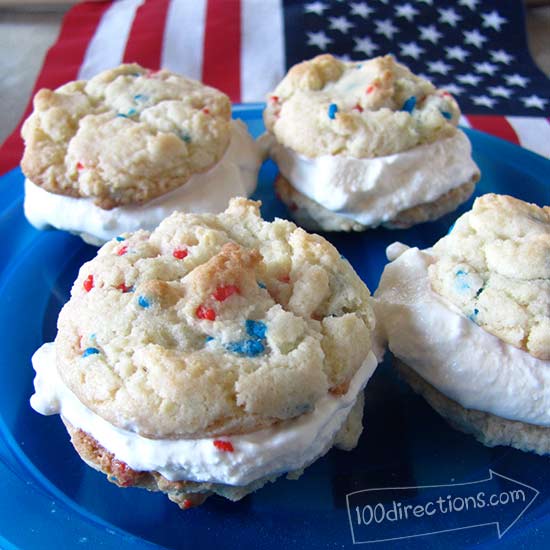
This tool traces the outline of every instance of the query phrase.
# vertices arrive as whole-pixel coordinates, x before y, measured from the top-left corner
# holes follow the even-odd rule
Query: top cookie
[[[436,261],[428,270],[432,288],[452,303],[484,329],[512,345],[525,350],[534,356],[544,360],[550,359],[550,207],[539,207],[508,196],[487,194],[475,200],[472,210],[458,219],[451,233],[439,241],[433,248]]]
[[[327,391],[342,392],[371,349],[370,334],[374,324],[368,289],[333,246],[317,235],[311,235],[287,221],[264,222],[259,216],[259,204],[241,198],[232,200],[227,210],[219,215],[174,213],[151,233],[142,230],[109,242],[100,249],[96,258],[82,266],[71,297],[60,314],[56,342],[58,371],[66,384],[86,406],[113,424],[153,438],[186,437],[237,433],[256,429],[308,412]]]
[[[203,84],[163,70],[153,73],[135,64],[127,64],[101,73],[90,80],[70,82],[53,91],[43,88],[34,97],[34,111],[23,125],[22,132],[26,147],[21,165],[26,176],[34,183],[50,192],[76,197],[91,197],[98,206],[107,209],[122,205],[142,203],[182,185],[195,173],[205,171],[221,158],[228,145],[230,137],[230,100],[225,94]]]
[[[279,142],[308,157],[339,154],[360,158],[369,158],[397,153],[419,145],[453,135],[460,115],[459,107],[450,94],[437,89],[428,81],[415,75],[389,55],[359,62],[342,62],[328,53],[294,66],[269,97],[264,115],[265,127],[275,135]]]

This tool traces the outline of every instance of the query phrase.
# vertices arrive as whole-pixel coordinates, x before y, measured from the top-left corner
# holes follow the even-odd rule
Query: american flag
[[[355,60],[390,53],[414,71],[454,94],[464,112],[461,124],[488,132],[550,157],[550,82],[534,64],[528,51],[524,27],[523,3],[519,0],[396,0],[342,1],[319,0],[308,2],[293,0],[118,0],[80,3],[67,12],[57,40],[48,53],[34,89],[54,88],[70,80],[85,79],[123,62],[137,62],[153,70],[163,67],[202,81],[226,92],[235,103],[261,102],[293,64],[325,52],[347,59]],[[17,166],[21,156],[22,146],[18,126],[0,150],[0,173]]]

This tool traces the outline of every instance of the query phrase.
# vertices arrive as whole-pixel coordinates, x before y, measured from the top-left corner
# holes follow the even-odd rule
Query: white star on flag
[[[507,64],[511,63],[513,59],[513,56],[501,49],[502,50],[492,50],[490,53],[492,61]]]
[[[526,87],[529,81],[529,79],[520,75],[516,73],[517,74],[509,75],[505,75],[504,78],[506,81],[508,85],[516,85],[522,87]]]
[[[428,5],[432,5],[433,4],[433,0],[417,0],[418,2],[422,2],[428,4]]]
[[[405,3],[407,4],[397,6],[395,7],[396,15],[397,17],[401,17],[406,18],[409,22],[413,21],[415,15],[419,13],[410,3]]]
[[[442,35],[435,27],[433,24],[428,26],[419,26],[419,27],[421,33],[420,38],[431,42],[435,45],[439,40]]]
[[[352,3],[351,5],[351,9],[350,14],[352,15],[356,15],[364,18],[368,18],[368,17],[374,10],[364,3]]]
[[[464,43],[469,44],[476,46],[477,48],[481,48],[484,42],[488,39],[483,35],[476,29],[470,31],[464,31],[464,36],[465,38]]]
[[[354,51],[359,51],[363,53],[369,57],[373,55],[373,52],[379,49],[379,46],[374,43],[368,36],[364,38],[354,38],[355,44]]]
[[[549,101],[536,95],[532,95],[528,97],[522,97],[521,100],[524,104],[525,107],[531,107],[538,108],[544,111],[545,104]]]
[[[307,44],[310,45],[315,46],[322,50],[326,50],[328,44],[329,44],[333,41],[322,31],[317,32],[312,32],[314,33],[308,32],[307,34],[308,40]]]
[[[463,6],[468,7],[470,10],[475,11],[479,0],[459,0],[459,4]]]
[[[470,73],[468,73],[464,75],[459,75],[456,77],[461,83],[465,84],[469,84],[473,86],[477,86],[482,79],[482,77],[474,75]]]
[[[344,17],[343,16],[339,17],[329,17],[330,24],[328,28],[340,31],[344,34],[346,34],[350,28],[354,27],[354,25]]]
[[[421,47],[415,42],[411,42],[409,43],[405,43],[400,46],[402,56],[408,56],[413,58],[417,60],[424,51],[425,53],[425,49]]]
[[[450,84],[445,84],[440,86],[441,89],[445,90],[454,95],[459,95],[465,91],[465,89],[464,88],[453,83],[448,83]]]
[[[376,27],[375,31],[380,34],[382,34],[391,40],[393,36],[399,29],[393,25],[390,19],[383,20],[375,21]]]
[[[464,49],[459,46],[452,47],[446,47],[447,57],[450,59],[455,59],[461,62],[464,62],[467,56],[470,55],[468,51]]]
[[[474,103],[474,104],[479,105],[485,106],[492,109],[497,100],[493,98],[491,98],[485,95],[480,95],[482,96],[473,96],[472,99]]]
[[[490,86],[492,87],[488,87],[488,89],[491,95],[505,98],[507,99],[511,97],[512,91],[508,88],[502,87],[504,86]]]
[[[440,16],[439,21],[443,23],[447,23],[451,26],[454,27],[458,21],[459,21],[463,18],[452,8],[447,9],[438,9]]]
[[[327,5],[321,2],[312,2],[314,3],[309,3],[304,6],[304,8],[305,12],[310,13],[314,13],[318,15],[323,15],[323,11],[327,9]]]
[[[500,16],[499,13],[494,10],[490,13],[486,14],[481,14],[483,21],[482,26],[488,28],[492,28],[500,32],[502,24],[506,23],[508,20]]]
[[[428,67],[428,70],[433,73],[437,73],[441,74],[446,75],[452,67],[452,66],[440,60],[433,62],[429,62],[427,63]]]
[[[484,74],[487,74],[492,76],[498,68],[497,66],[488,62],[483,62],[479,63],[474,63],[474,65],[476,72]]]

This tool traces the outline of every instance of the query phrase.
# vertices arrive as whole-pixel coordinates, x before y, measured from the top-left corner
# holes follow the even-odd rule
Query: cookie
[[[102,72],[88,81],[69,82],[54,91],[42,89],[34,97],[34,110],[21,129],[26,148],[21,163],[26,179],[25,212],[30,222],[40,228],[51,226],[83,234],[101,244],[122,232],[144,228],[151,229],[175,209],[200,212],[221,212],[231,196],[247,196],[253,192],[261,159],[260,152],[241,121],[231,121],[231,105],[228,97],[220,91],[179,75],[163,70],[154,73],[135,64],[128,64]]]
[[[511,197],[488,194],[477,199],[471,211],[460,217],[449,234],[429,249],[423,250],[394,244],[386,251],[391,262],[386,267],[375,295],[375,306],[380,334],[379,349],[385,341],[393,354],[404,366],[405,379],[415,378],[412,386],[452,423],[490,445],[509,445],[525,450],[548,454],[550,450],[550,348],[548,338],[550,291],[550,266],[548,262],[550,242],[550,210]]]
[[[361,432],[362,390],[377,365],[370,346],[374,320],[368,289],[331,244],[283,219],[268,223],[260,219],[259,203],[235,198],[221,215],[173,213],[154,230],[123,235],[105,244],[94,259],[82,266],[71,292],[71,298],[60,313],[55,343],[45,344],[32,359],[37,372],[32,407],[45,414],[60,413],[82,458],[119,482],[122,467],[125,483],[165,491],[180,504],[193,493],[200,500],[212,492],[237,499],[283,473],[298,472],[336,445],[353,449]]]
[[[479,170],[471,158],[471,146],[464,133],[456,128],[460,115],[458,104],[448,92],[437,89],[425,79],[416,76],[389,55],[359,62],[343,62],[327,53],[294,66],[269,97],[264,115],[267,133],[263,140],[282,175],[295,191],[315,205],[305,209],[324,230],[359,230],[384,224],[390,227],[405,227],[438,217],[454,209],[468,198],[479,177]],[[304,215],[301,206],[293,210],[296,216]]]

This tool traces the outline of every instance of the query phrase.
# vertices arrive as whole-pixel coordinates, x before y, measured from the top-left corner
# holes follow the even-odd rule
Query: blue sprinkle
[[[226,349],[231,352],[241,355],[249,357],[254,357],[259,355],[263,353],[265,349],[264,345],[261,341],[257,340],[245,340],[237,342],[231,343],[226,346]]]
[[[442,116],[447,119],[450,120],[452,119],[452,114],[446,111],[440,111]]]
[[[336,114],[338,110],[338,106],[335,104],[333,103],[329,105],[328,112],[328,117],[331,119],[335,119]]]
[[[466,272],[462,270],[459,270],[454,274],[459,277],[464,276],[468,275],[467,274]]]
[[[453,230],[455,226],[456,222],[454,222],[450,227],[447,233],[448,234],[450,234]]]
[[[476,317],[479,313],[479,311],[476,307],[474,310],[474,314]]]
[[[137,94],[134,96],[134,100],[137,101],[147,101],[148,97],[148,96],[141,94]]]
[[[123,118],[127,118],[129,117],[125,114],[119,113],[115,116]]]
[[[473,314],[469,315],[468,317],[472,322],[476,322],[476,318],[479,313],[479,311],[476,307],[473,311]]]
[[[93,333],[90,335],[90,339],[93,340],[97,339],[96,338],[96,334],[94,333]]]
[[[258,287],[262,289],[266,289],[266,285],[262,282],[259,282],[258,280]]]
[[[150,307],[151,304],[150,303],[148,299],[143,296],[140,295],[138,299],[138,303],[141,307],[146,308]]]
[[[119,236],[117,236],[116,239],[116,241],[121,242],[125,240],[125,237]]]
[[[213,337],[209,335],[208,334],[205,338],[205,343],[207,343],[215,339],[213,338],[215,337]]]
[[[84,358],[87,357],[91,355],[99,354],[100,352],[97,348],[93,347],[88,347],[90,348],[86,348],[82,354],[83,359]]]
[[[261,339],[265,338],[266,332],[267,332],[267,328],[266,324],[260,321],[251,320],[249,319],[245,323],[247,334],[255,338]]]
[[[131,76],[137,77],[142,76],[141,73],[132,73]]]
[[[362,64],[358,64],[354,67],[357,69],[361,69],[362,68]]]
[[[181,135],[180,133],[180,137],[184,142],[188,143],[191,142],[191,138],[188,134],[182,133]]]
[[[133,109],[133,108],[128,111],[127,116],[130,117],[136,114],[137,113],[136,109]]]
[[[476,293],[476,298],[478,298],[484,290],[484,287],[481,287]]]
[[[415,96],[412,96],[406,100],[403,105],[401,110],[407,112],[411,113],[414,109],[416,105],[417,100]]]

